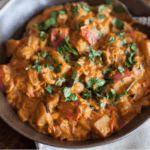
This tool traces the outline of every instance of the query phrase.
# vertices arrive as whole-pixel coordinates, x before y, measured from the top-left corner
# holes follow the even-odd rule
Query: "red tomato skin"
[[[114,84],[115,84],[120,81],[122,77],[124,78],[131,77],[131,75],[132,75],[127,67],[124,67],[124,69],[125,69],[123,73],[124,73],[123,77],[122,74],[118,71],[117,70],[113,76],[112,74],[112,79],[115,79]]]
[[[89,45],[92,45],[96,43],[98,39],[97,40],[96,32],[93,30],[89,30],[87,26],[82,26],[80,30],[80,34],[86,41]]]

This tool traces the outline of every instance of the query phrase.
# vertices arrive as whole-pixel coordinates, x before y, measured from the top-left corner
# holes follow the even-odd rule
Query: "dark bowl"
[[[92,140],[73,142],[65,141],[61,141],[57,139],[55,139],[50,136],[42,134],[33,128],[27,123],[22,122],[20,118],[17,116],[16,112],[10,105],[7,101],[6,96],[4,93],[0,92],[0,115],[3,120],[10,126],[15,130],[17,131],[26,137],[35,141],[49,145],[57,147],[68,148],[85,148],[103,145],[117,141],[126,136],[133,131],[134,131],[149,119],[150,115],[150,106],[147,107],[142,109],[142,113],[138,115],[128,124],[122,129],[111,136],[105,139],[99,140]],[[0,11],[0,64],[8,63],[10,59],[6,57],[6,51],[5,44],[7,40],[13,38],[13,39],[17,39],[21,38],[21,36],[24,30],[24,28],[29,19],[39,13],[45,8],[51,5],[54,5],[63,4],[67,2],[71,2],[73,0],[51,0],[53,1],[47,0],[13,0],[6,4],[4,8]],[[101,0],[97,1],[91,0],[88,4],[94,5],[103,3],[103,1]]]

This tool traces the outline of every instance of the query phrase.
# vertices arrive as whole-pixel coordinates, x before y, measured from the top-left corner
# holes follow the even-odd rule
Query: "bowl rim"
[[[8,125],[13,129],[22,135],[29,139],[34,141],[37,147],[38,150],[37,142],[38,143],[39,143],[54,147],[63,148],[68,148],[66,149],[75,148],[77,149],[97,147],[104,146],[106,143],[109,144],[116,142],[128,136],[132,133],[136,131],[142,126],[150,120],[150,117],[144,120],[143,122],[139,123],[139,125],[135,127],[131,130],[126,133],[115,139],[110,140],[105,142],[100,143],[96,142],[98,143],[93,143],[86,145],[82,146],[78,145],[73,146],[71,145],[65,145],[52,143],[48,143],[43,140],[41,141],[35,137],[33,136],[31,136],[23,131],[19,129],[14,125],[0,112],[0,116],[4,122]],[[4,5],[0,6],[0,10],[4,9],[5,8],[6,10],[7,5],[11,4],[10,3],[10,1],[8,0],[7,1]],[[5,95],[4,97],[7,99]],[[36,132],[40,132],[38,131],[36,130]],[[75,0],[73,1],[77,2]],[[0,93],[2,93],[1,90]],[[33,126],[32,128],[34,129]],[[75,140],[74,142],[76,142]]]

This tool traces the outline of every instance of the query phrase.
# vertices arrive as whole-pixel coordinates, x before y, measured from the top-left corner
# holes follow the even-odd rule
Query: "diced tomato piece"
[[[113,106],[107,105],[107,107],[108,109],[117,111],[117,108]]]
[[[96,33],[98,32],[94,29],[91,29],[91,30],[86,26],[82,26],[80,29],[80,35],[85,39],[88,44],[92,45],[96,43],[98,39]]]
[[[120,129],[125,125],[125,121],[121,119],[119,119],[119,129]]]
[[[4,86],[2,79],[3,81],[4,76],[4,72],[1,66],[0,67],[0,90],[5,91],[5,84]]]
[[[62,113],[62,114],[68,118],[70,120],[72,120],[77,121],[78,119],[78,115],[69,111],[69,110],[61,108],[62,107],[58,107],[58,108]]]
[[[16,41],[16,42],[17,47],[20,43],[20,41]]]
[[[74,106],[77,107],[78,107],[79,103],[79,101],[77,100],[75,101],[74,102]]]
[[[51,43],[53,47],[57,47],[57,45],[59,45],[64,38],[65,40],[66,35],[67,37],[69,33],[68,30],[68,28],[64,28],[63,30],[63,28],[59,29],[60,28],[54,28],[56,29],[52,29],[51,32]]]
[[[124,73],[123,77],[122,74],[118,71],[117,70],[113,76],[112,74],[112,79],[115,79],[114,84],[115,84],[119,81],[120,81],[122,77],[124,78],[131,77],[131,74],[128,68],[126,67],[123,68],[125,69],[123,73]]]
[[[113,132],[115,120],[115,116],[113,116],[113,117],[110,124],[110,131]]]

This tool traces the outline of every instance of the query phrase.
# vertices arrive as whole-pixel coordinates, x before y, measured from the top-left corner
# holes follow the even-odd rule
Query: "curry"
[[[48,8],[41,14],[30,20],[26,27],[26,31],[20,40],[11,39],[6,43],[7,51],[7,55],[11,58],[9,63],[0,66],[0,86],[6,93],[8,102],[16,109],[18,114],[22,121],[27,122],[34,128],[40,132],[50,135],[61,140],[77,141],[81,140],[106,138],[123,127],[138,114],[141,113],[141,108],[149,105],[150,91],[150,41],[145,34],[132,27],[132,24],[117,18],[113,15],[113,9],[112,5],[103,5],[91,7],[86,3],[81,2],[79,3],[68,3],[64,5],[54,6]]]

